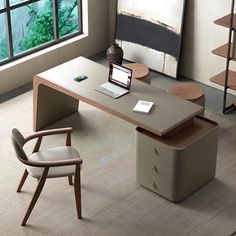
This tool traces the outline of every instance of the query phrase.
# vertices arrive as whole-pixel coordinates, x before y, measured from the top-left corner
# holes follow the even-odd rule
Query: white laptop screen
[[[109,80],[108,78],[109,82],[110,82],[114,83],[123,87],[127,89],[130,89],[131,84],[132,70],[128,68],[124,67],[114,63],[110,63]]]

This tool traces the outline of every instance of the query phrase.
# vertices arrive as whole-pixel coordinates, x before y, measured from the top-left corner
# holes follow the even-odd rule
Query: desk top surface
[[[54,89],[67,93],[80,100],[92,105],[141,127],[157,135],[162,136],[190,119],[201,112],[204,109],[200,106],[167,93],[163,90],[157,88],[143,82],[133,79],[131,85],[131,92],[117,99],[112,98],[97,91],[94,89],[108,80],[108,68],[81,56],[70,61],[38,74],[35,79],[39,77],[46,81],[45,82],[49,81],[52,87],[55,85]],[[154,106],[149,114],[145,114],[134,112],[133,108],[139,100],[154,101]],[[88,76],[88,79],[78,82],[74,81],[74,78],[82,74]]]

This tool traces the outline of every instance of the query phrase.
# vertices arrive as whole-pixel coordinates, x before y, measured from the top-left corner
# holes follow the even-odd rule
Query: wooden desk
[[[112,114],[138,126],[137,130],[136,153],[137,162],[136,170],[138,183],[172,201],[179,201],[194,191],[209,180],[215,175],[218,132],[218,125],[204,118],[197,118],[194,116],[203,111],[203,107],[173,95],[135,79],[132,81],[131,92],[117,99],[114,99],[96,91],[95,88],[106,81],[108,77],[108,68],[105,67],[83,57],[80,57],[36,75],[33,82],[33,120],[34,131],[39,130],[54,122],[63,118],[66,116],[78,111],[78,105],[80,100]],[[155,105],[150,114],[142,114],[133,112],[133,108],[139,99],[150,101],[154,102]],[[72,79],[82,74],[88,75],[88,79],[80,82],[76,82]],[[187,126],[190,122],[192,126]]]
[[[78,111],[78,102],[80,100],[123,119],[138,126],[159,136],[164,135],[191,120],[196,115],[200,113],[203,109],[202,107],[169,94],[164,91],[137,80],[133,80],[131,86],[131,92],[117,99],[114,99],[96,91],[94,88],[107,81],[108,75],[108,68],[83,57],[79,57],[36,75],[33,80],[33,127],[35,131],[43,128],[50,124]],[[133,112],[133,108],[139,99],[151,101],[155,104],[150,114],[142,114]],[[88,79],[77,83],[73,78],[82,74],[88,75]]]

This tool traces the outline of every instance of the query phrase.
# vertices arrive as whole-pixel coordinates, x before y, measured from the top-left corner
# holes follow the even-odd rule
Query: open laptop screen
[[[127,89],[130,89],[131,84],[132,70],[128,68],[122,66],[114,63],[110,63],[109,77],[108,81],[121,86]]]

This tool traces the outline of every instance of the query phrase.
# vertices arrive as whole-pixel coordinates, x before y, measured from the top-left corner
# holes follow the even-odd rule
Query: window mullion
[[[6,26],[7,30],[7,36],[8,52],[8,57],[11,58],[13,57],[13,43],[12,30],[10,10],[7,10],[6,13],[6,20],[7,28]],[[9,9],[10,5],[9,1],[11,0],[5,0],[5,3],[6,9]]]
[[[53,0],[53,12],[54,18],[53,16],[54,20],[54,39],[59,39],[59,18],[58,13],[59,9],[58,0]]]
[[[79,1],[78,12],[78,17],[79,15],[78,19],[79,23],[78,21],[78,31],[81,32],[83,31],[82,26],[82,16],[83,18],[82,13],[82,0],[77,0]]]
[[[6,2],[6,1],[8,2],[8,7],[5,6],[7,6],[5,3],[5,5],[1,10],[0,8],[0,13],[3,13],[10,10],[16,9],[20,7],[30,5],[28,4],[38,2],[41,0],[29,0],[13,4],[11,4],[10,5],[9,0],[4,1]]]

